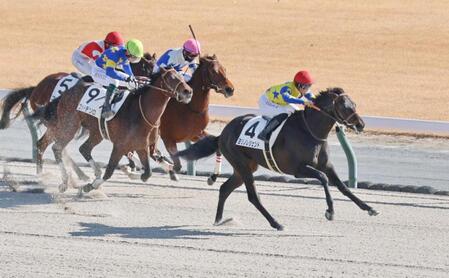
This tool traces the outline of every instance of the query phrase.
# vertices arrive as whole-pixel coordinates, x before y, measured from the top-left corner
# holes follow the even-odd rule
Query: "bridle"
[[[166,96],[170,98],[174,97],[178,100],[179,94],[177,91],[178,87],[183,83],[183,79],[179,78],[179,81],[174,88],[169,85],[165,79],[166,73],[167,75],[170,71],[174,71],[176,75],[177,74],[178,74],[172,67],[165,72],[161,75],[162,84],[166,89],[162,87],[163,86],[159,87],[149,84],[144,85],[147,87],[156,89],[160,91]],[[151,129],[156,128],[158,128],[160,123],[152,123],[146,118],[144,113],[143,110],[141,100],[142,94],[140,94],[139,97],[139,106],[140,112],[142,117],[146,123]]]
[[[346,118],[342,117],[341,113],[336,109],[336,104],[338,99],[341,97],[347,96],[347,94],[343,93],[338,95],[333,92],[329,92],[338,96],[332,100],[332,103],[322,108],[320,108],[314,105],[310,105],[310,108],[316,110],[320,112],[329,118],[333,120],[338,123],[342,124],[349,128],[354,129],[354,124],[350,124],[348,121],[358,114],[354,112]],[[306,119],[305,117],[305,113],[302,113],[302,117],[306,127],[308,131],[314,139],[318,141],[323,142],[327,140],[327,136],[326,138],[320,138],[315,135],[308,124]],[[335,117],[331,115],[332,114],[326,111],[330,106],[332,107],[332,111],[335,116]]]
[[[224,92],[224,89],[219,87],[217,84],[214,84],[210,77],[210,72],[209,67],[205,67],[205,68],[202,73],[203,80],[208,82],[204,82],[208,85],[203,85],[203,91],[211,89],[215,90],[217,92]],[[217,60],[213,60],[211,61],[207,61],[209,64]]]

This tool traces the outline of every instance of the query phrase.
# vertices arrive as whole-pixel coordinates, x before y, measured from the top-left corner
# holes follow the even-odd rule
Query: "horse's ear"
[[[152,55],[152,59],[155,60],[156,60],[156,53],[153,53]]]
[[[215,61],[217,58],[216,53],[215,55],[214,53],[212,57]]]

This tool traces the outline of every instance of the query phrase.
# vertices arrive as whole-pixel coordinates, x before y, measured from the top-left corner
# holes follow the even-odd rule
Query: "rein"
[[[143,111],[141,101],[141,96],[143,95],[139,95],[139,106],[141,115],[148,126],[150,126],[151,130],[154,128],[158,128],[160,124],[160,123],[156,125],[156,124],[151,123],[145,116]]]
[[[346,95],[345,93],[342,94],[338,95],[332,102],[332,106],[334,114],[336,117],[333,116],[329,113],[313,104],[308,105],[310,108],[320,112],[327,117],[338,123],[342,123],[346,126],[350,127],[353,126],[349,124],[349,120],[356,115],[356,111],[350,115],[345,119],[343,119],[343,118],[335,107],[335,104],[338,98],[342,97]],[[315,135],[312,131],[306,120],[305,115],[305,110],[303,114],[302,112],[302,118],[308,131],[314,139],[321,142],[325,142],[328,138],[320,138]]]

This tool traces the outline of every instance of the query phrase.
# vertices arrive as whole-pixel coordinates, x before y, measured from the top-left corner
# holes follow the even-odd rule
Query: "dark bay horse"
[[[329,160],[329,151],[327,137],[336,122],[361,132],[364,127],[364,122],[356,112],[356,105],[341,88],[331,88],[322,92],[317,96],[315,104],[318,108],[314,109],[308,107],[304,110],[293,113],[287,120],[276,140],[272,149],[274,157],[280,170],[284,173],[298,177],[305,177],[318,179],[324,187],[328,209],[324,212],[327,219],[332,221],[334,213],[333,202],[329,191],[328,184],[335,185],[344,194],[370,215],[379,214],[371,207],[354,195],[338,177],[332,164]],[[262,150],[252,149],[236,145],[236,141],[246,122],[255,115],[246,115],[235,118],[227,124],[219,136],[208,136],[176,155],[189,160],[195,160],[210,155],[219,149],[232,166],[235,173],[220,187],[219,200],[215,221],[218,225],[222,220],[224,204],[228,196],[238,187],[245,183],[249,201],[265,216],[271,226],[279,230],[284,228],[269,213],[260,202],[255,186],[253,174],[259,165],[268,168]]]
[[[170,171],[170,177],[174,180],[179,180],[175,173],[181,170],[181,163],[178,157],[172,156],[178,151],[176,143],[188,141],[195,141],[207,135],[205,129],[209,121],[209,97],[211,88],[216,92],[223,94],[226,98],[232,96],[234,91],[234,87],[232,83],[226,76],[226,71],[215,55],[201,57],[199,66],[188,83],[193,88],[193,94],[191,102],[187,104],[181,103],[174,100],[170,100],[164,113],[161,119],[160,131],[162,140],[174,163],[173,170]],[[222,161],[219,157],[218,161]]]
[[[99,176],[101,172],[91,155],[92,149],[103,140],[99,127],[98,119],[90,115],[77,111],[77,107],[87,88],[90,84],[80,82],[57,99],[49,103],[46,107],[38,109],[32,117],[39,118],[45,121],[48,128],[52,132],[55,142],[52,148],[57,162],[60,166],[62,174],[63,182],[60,187],[60,191],[66,191],[68,178],[64,163],[61,159],[61,152],[74,137],[79,128],[83,127],[89,131],[89,137],[80,147],[80,152],[94,170],[96,177],[92,184],[88,184],[82,188],[86,192],[97,188],[112,176],[113,172],[122,156],[131,151],[136,151],[144,167],[144,172],[141,176],[142,181],[146,181],[150,177],[150,172],[148,159],[150,155],[154,160],[156,149],[155,145],[158,137],[158,127],[161,116],[165,109],[170,98],[174,96],[178,101],[187,103],[191,100],[192,90],[178,73],[173,69],[161,69],[161,73],[153,77],[152,85],[147,85],[135,91],[125,102],[114,118],[108,122],[109,137],[114,146],[103,179]]]
[[[12,109],[20,102],[23,102],[17,114],[23,111],[23,110],[28,102],[34,112],[40,107],[47,105],[49,102],[53,91],[60,79],[69,75],[69,73],[59,72],[60,73],[51,74],[47,76],[42,80],[36,86],[14,90],[5,97],[3,101],[3,109],[0,121],[0,129],[6,129],[10,123],[10,114]],[[156,61],[155,54],[146,53],[139,63],[131,64],[132,69],[136,76],[150,77]],[[37,172],[38,174],[42,172],[43,160],[43,154],[46,149],[53,141],[53,136],[50,131],[46,131],[40,139],[37,146],[38,150],[36,162],[37,164]],[[67,154],[66,157],[80,179],[87,181],[89,179],[83,172]]]

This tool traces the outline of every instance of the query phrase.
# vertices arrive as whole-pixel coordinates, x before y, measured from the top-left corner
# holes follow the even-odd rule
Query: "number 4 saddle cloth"
[[[263,151],[265,159],[267,163],[269,169],[278,172],[283,173],[277,166],[277,164],[271,150],[276,140],[286,121],[285,119],[271,134],[269,141],[270,142],[266,144],[261,140],[256,137],[265,127],[268,121],[267,119],[261,116],[257,116],[252,118],[246,123],[241,132],[236,142],[236,145],[254,149],[258,149]]]

